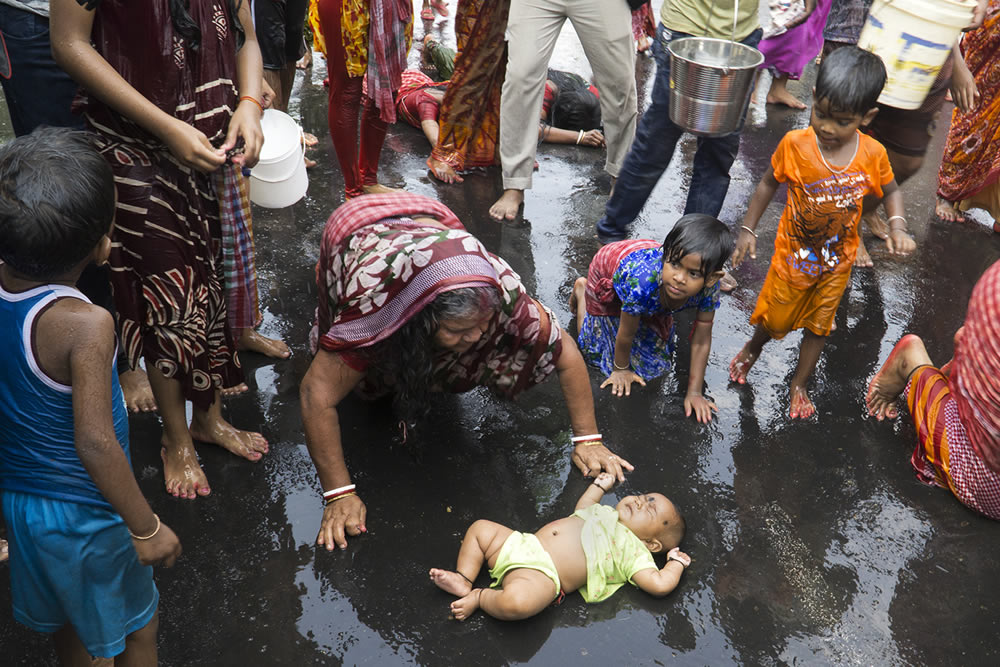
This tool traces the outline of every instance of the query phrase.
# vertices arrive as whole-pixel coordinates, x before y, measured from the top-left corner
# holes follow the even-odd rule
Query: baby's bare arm
[[[632,581],[645,592],[658,597],[666,596],[675,589],[685,569],[690,563],[690,557],[675,548],[668,553],[668,560],[664,567],[658,570],[651,568],[639,571],[632,577]]]
[[[610,473],[602,472],[597,476],[592,484],[588,486],[586,491],[583,493],[575,507],[575,511],[584,509],[599,502],[605,493],[614,486],[615,478]]]

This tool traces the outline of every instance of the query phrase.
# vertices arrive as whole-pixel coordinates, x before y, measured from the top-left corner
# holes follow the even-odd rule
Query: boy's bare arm
[[[603,472],[596,477],[591,485],[589,485],[578,501],[575,507],[575,511],[582,510],[599,502],[605,493],[613,487],[615,482],[615,477],[609,473]]]
[[[755,230],[761,217],[773,198],[780,184],[774,177],[773,168],[769,167],[757,187],[752,197],[739,232],[736,247],[732,256],[732,264],[734,268],[738,267],[747,254],[751,259],[756,259],[756,235]]]
[[[684,571],[690,563],[690,557],[675,547],[668,554],[668,559],[663,568],[658,570],[653,568],[642,570],[633,575],[632,580],[640,589],[654,596],[664,597],[675,589]]]
[[[111,376],[114,351],[114,326],[110,314],[103,309],[80,302],[74,309],[66,308],[68,316],[60,323],[71,343],[68,353],[68,367],[73,393],[75,444],[80,460],[98,488],[114,509],[123,518],[131,534],[143,537],[156,533],[151,539],[132,540],[142,564],[162,563],[170,567],[181,553],[180,543],[171,529],[157,520],[138,486],[131,467],[115,434],[111,400]],[[40,341],[46,333],[45,318],[44,314],[39,320],[37,333]]]

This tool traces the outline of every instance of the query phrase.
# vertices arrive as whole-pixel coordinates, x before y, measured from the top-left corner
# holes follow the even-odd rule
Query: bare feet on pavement
[[[220,394],[225,398],[230,398],[245,393],[250,388],[245,383],[241,383],[234,386],[221,389]]]
[[[741,350],[731,361],[729,367],[729,376],[731,381],[746,385],[747,375],[759,356],[749,351],[749,342]]]
[[[276,359],[286,359],[290,357],[291,351],[287,345],[281,340],[268,338],[262,335],[254,329],[243,329],[240,335],[237,345],[238,350],[243,351],[255,352]]]
[[[131,413],[146,412],[155,412],[158,408],[146,373],[143,369],[137,368],[133,370],[127,370],[119,374],[119,379],[127,408]]]
[[[572,315],[578,317],[577,327],[582,326],[582,320],[580,314],[585,312],[586,287],[588,283],[587,278],[580,277],[574,282],[569,301],[569,307]]]
[[[190,434],[194,440],[218,445],[236,455],[254,462],[259,461],[269,450],[268,442],[260,433],[245,431],[237,429],[220,417],[215,419],[208,417],[199,418],[199,413],[196,411],[190,427]]]
[[[161,456],[164,466],[165,485],[167,493],[175,497],[186,499],[193,499],[199,496],[206,496],[210,494],[211,490],[204,472],[201,467],[192,443],[188,441],[168,448],[164,442],[161,451]]]
[[[464,178],[456,172],[452,166],[448,164],[431,157],[428,161],[430,173],[439,181],[450,184],[463,182]]]
[[[778,86],[772,85],[766,97],[766,104],[777,104],[787,106],[793,109],[799,110],[803,110],[808,107],[794,95],[784,86]]]
[[[953,203],[939,196],[935,208],[935,215],[940,219],[951,222],[965,222],[966,218],[964,214],[955,207]]]
[[[790,408],[789,417],[792,419],[806,419],[814,415],[816,411],[814,406],[809,397],[805,387],[792,385],[790,388]]]
[[[720,280],[720,291],[727,293],[731,292],[739,286],[738,281],[733,277],[729,270],[725,271],[723,276]]]
[[[296,68],[303,70],[307,69],[312,66],[313,62],[313,58],[311,49],[307,47],[307,48],[304,54],[296,63]]]
[[[856,257],[854,264],[855,266],[863,268],[873,267],[873,262],[864,242],[863,236],[859,233],[859,242],[857,250]]]
[[[893,419],[898,416],[897,399],[905,389],[910,373],[918,366],[931,363],[921,338],[909,333],[901,339],[894,347],[888,358],[870,383],[865,400],[869,415],[877,417],[880,421],[886,418]]]
[[[463,621],[468,618],[480,608],[480,599],[483,589],[472,589],[467,595],[451,603],[450,608],[452,617],[456,620]]]
[[[4,562],[8,560],[9,556],[9,548],[8,544],[6,540],[0,539],[0,562]]]
[[[513,220],[517,215],[524,200],[524,195],[523,190],[511,189],[506,189],[498,200],[490,207],[489,212],[490,216],[496,220],[500,221],[505,220]]]
[[[468,595],[472,588],[472,584],[463,576],[456,572],[436,568],[432,568],[429,572],[430,580],[439,588],[449,593],[460,597]]]
[[[364,185],[362,187],[364,194],[383,194],[404,192],[406,190],[399,188],[393,188],[377,183],[376,184]]]
[[[877,210],[863,215],[863,221],[872,234],[883,240],[889,239],[889,229],[887,221],[883,219]]]

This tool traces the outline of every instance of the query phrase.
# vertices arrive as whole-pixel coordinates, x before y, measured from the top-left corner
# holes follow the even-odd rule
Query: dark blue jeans
[[[0,25],[11,66],[11,79],[0,78],[15,133],[18,137],[30,133],[33,129],[41,125],[83,128],[83,118],[71,113],[70,107],[77,89],[76,83],[56,65],[51,53],[48,18],[6,5],[0,5]]]
[[[652,48],[657,66],[650,106],[641,117],[633,144],[626,158],[603,217],[597,224],[597,232],[602,241],[610,242],[625,238],[628,225],[637,217],[661,176],[669,165],[677,143],[685,131],[670,120],[670,59],[667,45],[670,41],[691,35],[669,30],[661,22]],[[738,153],[740,138],[739,131],[719,137],[698,137],[691,182],[684,214],[701,213],[718,217],[730,183],[729,171]],[[762,36],[759,28],[743,40],[743,44],[756,47]]]

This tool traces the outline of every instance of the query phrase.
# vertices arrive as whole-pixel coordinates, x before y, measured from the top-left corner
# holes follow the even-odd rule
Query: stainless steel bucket
[[[670,118],[675,124],[694,134],[705,136],[719,136],[740,130],[742,113],[748,102],[757,69],[764,60],[763,54],[754,48],[729,40],[695,37],[674,40],[668,46],[670,57]]]

